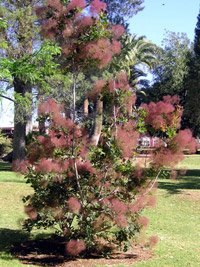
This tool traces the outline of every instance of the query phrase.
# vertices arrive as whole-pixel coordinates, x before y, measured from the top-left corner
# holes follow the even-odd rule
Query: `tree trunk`
[[[41,135],[42,135],[46,133],[45,120],[39,120],[38,124],[39,132]]]
[[[133,107],[134,106],[130,105],[127,111],[128,114],[127,114],[129,118],[132,116],[133,112]]]
[[[64,108],[65,118],[70,119],[71,119],[72,115],[71,116],[72,111],[71,113],[71,108],[68,106],[70,106],[69,103],[64,103]]]
[[[84,117],[88,117],[89,111],[89,103],[88,98],[85,98],[84,100],[83,107],[83,111]]]
[[[101,98],[98,98],[96,102],[96,112],[95,119],[94,130],[93,134],[91,138],[91,144],[95,146],[97,146],[99,141],[102,129],[103,121],[103,100],[102,102]]]
[[[32,112],[30,112],[27,116],[26,122],[27,120],[26,127],[26,135],[32,132],[33,128],[32,117]]]
[[[20,161],[25,159],[25,143],[26,131],[27,119],[30,113],[25,108],[16,101],[14,107],[14,126],[13,147],[13,161],[17,160],[21,160]],[[29,84],[23,83],[20,79],[16,78],[14,80],[14,92],[18,94],[22,97],[26,97],[25,94],[27,92],[31,93],[31,87]]]

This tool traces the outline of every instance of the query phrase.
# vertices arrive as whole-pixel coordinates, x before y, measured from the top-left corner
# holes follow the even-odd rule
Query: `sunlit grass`
[[[178,192],[174,193],[174,190],[160,189],[158,191],[158,201],[156,209],[144,212],[150,219],[149,234],[157,234],[160,240],[155,249],[155,256],[149,261],[138,263],[134,266],[138,267],[142,266],[155,267],[153,266],[174,267],[200,266],[200,256],[199,252],[200,244],[200,203],[199,205],[200,197],[200,192],[194,189],[192,190],[182,189]],[[174,188],[174,183],[172,183],[170,188]]]
[[[200,156],[199,154],[196,154],[192,155],[185,155],[185,156],[184,160],[177,165],[178,168],[194,169],[200,169]]]
[[[8,170],[5,172],[5,165],[0,164],[4,171],[0,171],[0,208],[1,212],[0,221],[0,267],[20,267],[24,265],[10,255],[9,251],[12,245],[16,242],[21,242],[27,239],[28,234],[21,230],[22,228],[22,222],[25,216],[24,214],[24,210],[22,201],[22,197],[32,191],[31,190],[30,187],[26,184],[23,177]]]
[[[200,154],[194,154],[192,155],[184,155],[184,159],[178,164],[173,168],[177,169],[190,169],[194,170],[196,169],[200,169]],[[133,159],[133,164],[138,164],[138,162],[141,166],[148,167],[150,162],[151,162],[151,157],[148,155],[141,155]]]
[[[188,169],[186,175],[175,180],[163,179],[159,179],[159,188],[157,192],[157,207],[154,209],[145,211],[145,215],[150,219],[150,223],[147,235],[157,235],[160,240],[154,251],[154,257],[150,260],[137,263],[130,266],[139,267],[193,267],[200,266],[200,188],[200,155],[193,155],[191,156],[186,156],[183,162],[180,163],[178,167]],[[117,265],[119,266],[123,267],[125,265]]]

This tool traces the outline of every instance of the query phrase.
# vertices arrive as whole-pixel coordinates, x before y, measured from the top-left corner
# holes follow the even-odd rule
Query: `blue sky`
[[[200,0],[145,0],[144,3],[145,8],[130,20],[130,28],[132,33],[135,33],[140,36],[145,35],[148,39],[157,44],[160,45],[165,33],[165,29],[176,32],[186,32],[192,42],[194,38],[194,31],[200,6]],[[3,99],[0,110],[0,127],[5,126],[11,126],[13,123],[13,111],[12,113],[13,106],[11,102]]]
[[[194,32],[195,26],[197,22],[197,16],[199,12],[200,4],[200,0],[145,0],[144,3],[145,8],[130,20],[130,28],[132,33],[136,33],[138,35],[145,35],[148,39],[157,44],[160,45],[165,33],[165,29],[170,31],[179,32],[183,32],[187,34],[192,42],[194,38]]]

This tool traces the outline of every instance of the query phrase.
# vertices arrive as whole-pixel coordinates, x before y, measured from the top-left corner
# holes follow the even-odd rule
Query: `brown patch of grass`
[[[200,200],[200,191],[190,190],[185,190],[181,192],[182,193],[177,196],[181,199],[192,201],[199,202]]]

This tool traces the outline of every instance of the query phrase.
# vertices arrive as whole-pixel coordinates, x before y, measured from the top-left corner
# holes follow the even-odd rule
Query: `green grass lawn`
[[[0,208],[1,212],[0,221],[0,267],[8,267],[15,266],[13,267],[24,266],[19,261],[14,259],[10,254],[9,251],[13,243],[22,241],[26,240],[28,236],[25,232],[21,230],[21,223],[24,217],[23,206],[21,199],[23,195],[28,193],[30,189],[28,185],[25,182],[22,176],[16,174],[10,171],[9,170],[9,165],[5,164],[0,164],[1,171],[0,172]]]
[[[177,167],[179,168],[194,169],[192,170],[196,169],[200,169],[200,154],[196,154],[192,155],[185,155],[185,159],[181,162],[179,163]]]
[[[155,209],[146,210],[145,213],[150,219],[150,225],[148,231],[148,235],[155,234],[161,239],[155,249],[153,258],[145,262],[134,263],[134,267],[158,267],[193,267],[200,266],[200,155],[188,156],[178,167],[183,168],[183,166],[189,169],[185,175],[176,180],[163,179],[159,180],[159,189],[157,192],[157,197],[158,203]],[[9,165],[0,164],[0,197],[0,207],[1,211],[0,222],[0,267],[19,267],[24,265],[10,255],[9,251],[13,243],[26,240],[28,236],[25,232],[21,230],[22,221],[24,217],[23,206],[21,199],[23,195],[27,195],[31,190],[28,185],[24,182],[23,177],[15,174],[9,171]]]
[[[185,267],[192,266],[190,267],[200,266],[200,198],[200,170],[198,176],[185,176],[183,179],[176,181],[163,180],[159,181],[159,185],[160,189],[158,190],[157,197],[158,201],[157,206],[154,210],[145,211],[146,215],[150,218],[150,224],[149,233],[157,234],[160,240],[155,249],[155,257],[148,261],[136,264],[135,266],[139,267],[143,266],[154,267],[158,266],[165,267]]]

